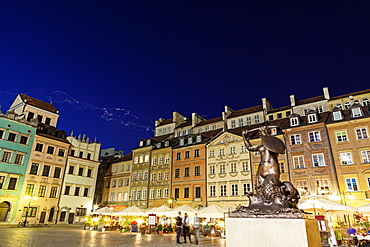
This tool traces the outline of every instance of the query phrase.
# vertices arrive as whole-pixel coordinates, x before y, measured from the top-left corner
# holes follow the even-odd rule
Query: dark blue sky
[[[45,101],[51,100],[61,113],[58,128],[77,134],[84,134],[101,142],[103,148],[114,147],[128,152],[138,144],[137,139],[153,136],[154,120],[161,118],[170,119],[174,110],[188,116],[194,111],[208,119],[221,116],[225,104],[235,110],[261,104],[261,97],[267,97],[276,108],[289,104],[289,95],[294,94],[300,99],[321,95],[323,86],[328,86],[332,95],[336,96],[369,88],[370,69],[370,1],[132,1],[13,1],[0,1],[0,92],[0,103],[4,112],[18,93],[24,93]]]

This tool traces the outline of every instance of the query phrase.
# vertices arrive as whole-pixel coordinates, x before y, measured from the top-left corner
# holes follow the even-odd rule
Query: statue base
[[[284,247],[321,247],[320,235],[317,220],[311,219],[298,219],[266,218],[246,218],[230,217],[226,219],[226,246],[229,247],[239,246],[258,247],[269,247],[273,246]]]

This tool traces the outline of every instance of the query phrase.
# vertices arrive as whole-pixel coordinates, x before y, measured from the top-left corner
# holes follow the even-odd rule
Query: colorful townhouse
[[[22,191],[25,180],[34,140],[36,134],[37,120],[33,120],[27,121],[24,115],[17,114],[13,111],[8,111],[4,114],[0,112],[0,223],[18,223],[16,218],[20,204],[20,200],[23,196]]]

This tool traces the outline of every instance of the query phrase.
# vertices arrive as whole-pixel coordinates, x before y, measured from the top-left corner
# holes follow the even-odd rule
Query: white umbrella
[[[197,213],[198,217],[209,218],[224,218],[225,214],[224,216],[225,211],[223,208],[217,205],[213,204],[211,204],[211,205],[207,207],[202,209]]]
[[[131,215],[134,216],[142,216],[146,215],[146,213],[145,211],[141,209],[136,206],[131,206],[133,207],[128,207],[124,209],[118,211],[114,213],[114,215],[123,216]]]
[[[91,214],[96,214],[107,215],[111,215],[115,213],[116,212],[110,209],[110,208],[106,206],[106,207],[101,208],[95,211],[91,212]]]
[[[307,199],[309,200],[304,200],[298,203],[298,208],[301,209],[323,209],[328,210],[347,211],[356,211],[357,209],[353,207],[349,206],[343,204],[328,200],[324,199]]]
[[[172,210],[172,209],[164,205],[162,205],[162,206],[148,210],[147,211],[148,214],[165,215],[167,215],[168,212]]]
[[[358,211],[361,212],[370,212],[370,204],[368,204],[358,207]]]
[[[197,210],[185,204],[170,211],[166,214],[167,216],[171,217],[175,217],[177,216],[179,211],[182,213],[182,217],[183,216],[185,212],[186,214],[187,212],[188,216],[194,216],[196,212],[198,212]]]

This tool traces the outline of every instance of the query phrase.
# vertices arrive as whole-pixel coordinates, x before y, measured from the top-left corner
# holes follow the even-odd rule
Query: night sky
[[[4,113],[19,92],[52,103],[60,110],[60,119],[57,127],[75,135],[84,134],[102,143],[102,148],[114,147],[127,153],[138,145],[138,139],[154,136],[154,121],[159,118],[170,119],[174,110],[188,117],[193,111],[208,119],[220,117],[225,105],[237,110],[261,104],[261,98],[267,97],[275,108],[289,105],[289,95],[295,94],[298,100],[322,95],[322,88],[328,86],[332,96],[370,89],[370,1],[155,1],[138,0],[94,1],[89,0],[69,1],[0,1],[0,102]]]

